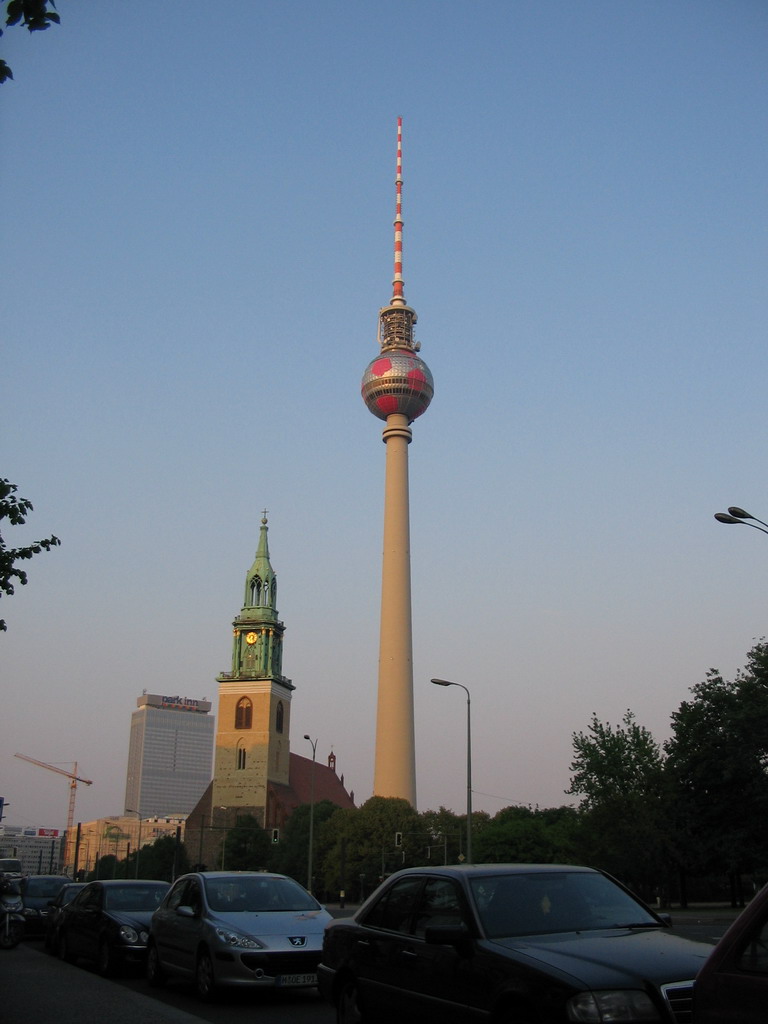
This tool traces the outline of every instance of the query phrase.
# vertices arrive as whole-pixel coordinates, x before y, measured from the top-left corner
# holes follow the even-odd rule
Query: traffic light
[[[272,843],[275,844],[279,843],[279,828],[272,828]]]
[[[402,832],[395,832],[395,847],[402,847],[403,836]]]
[[[0,822],[2,821],[3,817],[5,803],[5,799],[2,797],[0,797]]]

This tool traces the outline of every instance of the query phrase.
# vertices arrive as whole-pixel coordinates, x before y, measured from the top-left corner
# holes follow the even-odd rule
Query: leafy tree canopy
[[[270,841],[267,833],[253,815],[238,815],[235,827],[226,831],[222,840],[221,863],[227,870],[257,870],[265,868],[270,856]]]
[[[30,32],[44,30],[48,28],[50,24],[60,24],[60,16],[56,13],[54,0],[7,0],[5,26],[25,25]],[[13,77],[11,69],[4,60],[0,60],[0,84]]]
[[[573,734],[574,759],[570,767],[573,774],[568,794],[582,794],[582,807],[592,808],[616,797],[625,798],[631,795],[656,796],[662,790],[663,760],[660,748],[649,731],[637,723],[632,712],[628,709],[622,720],[622,724],[615,727],[600,722],[594,712],[588,731]]]
[[[764,822],[768,816],[768,644],[762,640],[748,652],[746,665],[732,681],[725,680],[717,670],[711,668],[704,681],[691,688],[693,699],[682,703],[672,717],[673,736],[665,745],[670,771],[676,781],[678,818],[691,848],[700,851],[700,866],[730,870],[748,870],[765,862]]]
[[[0,597],[3,593],[9,596],[14,594],[15,580],[20,585],[27,584],[27,574],[15,564],[20,561],[30,559],[35,555],[61,543],[55,536],[16,548],[8,548],[0,533]],[[0,479],[0,521],[7,519],[11,525],[23,525],[26,521],[27,515],[34,509],[30,501],[16,496],[17,486],[6,479]],[[0,618],[0,630],[7,630],[5,621]]]

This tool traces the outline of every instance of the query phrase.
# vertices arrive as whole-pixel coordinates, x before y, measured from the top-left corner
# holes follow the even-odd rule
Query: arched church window
[[[246,752],[245,748],[241,745],[239,745],[236,752],[237,762],[237,770],[244,770],[246,767]]]
[[[250,602],[251,606],[256,606],[260,604],[262,587],[262,582],[260,577],[257,575],[252,578],[251,587]]]
[[[284,706],[282,701],[279,701],[276,709],[276,720],[275,722],[276,732],[282,734],[284,727]]]
[[[252,703],[248,697],[242,697],[238,702],[236,706],[235,721],[235,729],[250,729],[252,725]]]

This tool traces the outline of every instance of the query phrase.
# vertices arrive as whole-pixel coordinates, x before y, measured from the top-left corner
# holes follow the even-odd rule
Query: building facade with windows
[[[226,833],[244,816],[252,816],[263,829],[279,831],[299,804],[327,799],[341,807],[354,808],[354,796],[345,790],[343,777],[336,776],[336,757],[331,753],[326,766],[290,752],[290,719],[294,685],[282,672],[284,626],[277,613],[277,580],[270,561],[266,512],[262,518],[256,557],[246,575],[244,603],[233,623],[232,668],[217,677],[219,692],[213,779],[200,802],[186,820],[186,833],[189,849],[197,852],[199,863],[222,866]]]
[[[186,815],[195,807],[210,781],[215,732],[215,719],[210,715],[211,701],[145,693],[137,699],[137,710],[132,714],[124,811],[141,817]]]
[[[264,514],[261,523],[259,541],[254,561],[246,576],[244,603],[240,613],[234,621],[231,671],[218,675],[219,701],[212,800],[213,807],[239,808],[240,812],[252,814],[264,823],[268,782],[287,784],[289,776],[289,740],[291,700],[294,686],[282,673],[284,623],[279,620],[277,609],[277,580],[269,557],[267,520]]]

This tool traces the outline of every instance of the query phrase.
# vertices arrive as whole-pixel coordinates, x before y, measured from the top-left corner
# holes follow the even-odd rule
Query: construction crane
[[[62,775],[70,779],[70,792],[67,821],[68,834],[70,834],[73,827],[74,821],[75,800],[77,787],[77,783],[80,782],[86,785],[93,785],[92,781],[83,778],[77,775],[78,766],[76,761],[73,764],[73,771],[70,772],[58,767],[16,752],[15,756],[19,758]]]

